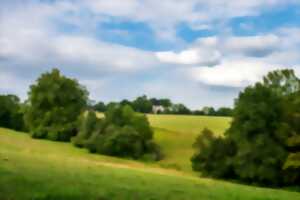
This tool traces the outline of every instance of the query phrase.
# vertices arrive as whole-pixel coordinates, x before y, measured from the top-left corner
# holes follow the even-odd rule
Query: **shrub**
[[[300,153],[290,153],[283,167],[284,180],[286,184],[296,184],[300,182]]]
[[[221,178],[233,178],[234,174],[232,166],[232,157],[235,153],[236,149],[233,143],[227,139],[222,138],[214,136],[213,132],[210,130],[205,128],[202,132],[196,139],[196,141],[193,146],[196,150],[196,152],[191,159],[192,163],[192,168],[197,171],[201,171],[205,176],[209,176]]]
[[[71,140],[74,145],[80,147],[84,147],[87,139],[89,138],[95,129],[97,125],[97,123],[99,123],[102,121],[99,119],[97,119],[96,113],[93,111],[89,111],[86,113],[82,113],[78,120],[78,126],[79,126],[78,130],[78,134],[74,137]]]
[[[125,157],[137,159],[141,157],[143,153],[143,146],[141,136],[137,133],[135,129],[129,126],[124,126],[124,127],[116,129],[115,131],[108,134],[106,138],[104,139],[103,146],[101,146],[99,153],[101,153],[114,156]]]
[[[142,157],[146,154],[156,160],[160,159],[162,155],[158,146],[152,141],[153,132],[145,115],[135,113],[131,107],[127,105],[123,106],[110,106],[108,110],[105,114],[104,120],[96,119],[95,114],[91,114],[81,119],[79,130],[79,134],[73,139],[73,143],[78,146],[84,146],[89,149],[89,151],[108,155],[138,159]]]
[[[18,97],[14,95],[0,95],[0,126],[2,127],[9,128],[17,130],[24,130],[25,128],[23,120],[23,115],[22,106]]]

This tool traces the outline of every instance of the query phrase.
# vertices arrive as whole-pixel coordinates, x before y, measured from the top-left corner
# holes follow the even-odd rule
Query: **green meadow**
[[[37,140],[30,138],[28,134],[0,128],[0,200],[57,200],[64,199],[75,200],[79,199],[90,200],[137,200],[141,199],[188,200],[215,200],[222,199],[235,200],[239,199],[246,200],[300,200],[300,193],[278,189],[272,189],[249,186],[218,180],[203,178],[191,171],[189,159],[193,152],[192,145],[194,139],[203,127],[208,127],[220,135],[229,125],[231,118],[160,115],[149,115],[149,120],[155,131],[155,140],[160,144],[165,155],[165,159],[157,163],[149,163],[91,154],[87,150],[76,148],[70,143],[55,142],[43,140]]]
[[[192,147],[196,137],[205,128],[211,129],[214,133],[218,135],[222,135],[227,128],[228,128],[230,124],[231,118],[225,117],[192,116],[188,116],[184,115],[180,116],[176,115],[148,115],[148,118],[152,127],[154,128],[155,132],[155,140],[161,147],[165,156],[163,160],[159,162],[162,167],[171,168],[184,171],[190,172],[192,173],[191,163],[189,159],[190,159],[193,154],[194,150]]]

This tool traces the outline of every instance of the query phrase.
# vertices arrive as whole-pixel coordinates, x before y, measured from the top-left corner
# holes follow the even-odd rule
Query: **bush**
[[[18,97],[14,95],[0,95],[0,125],[1,127],[10,128],[15,130],[24,131],[25,129],[24,123],[23,120],[23,115],[22,106]]]
[[[283,167],[283,170],[284,180],[286,184],[296,184],[300,182],[300,153],[290,153]]]
[[[73,143],[78,146],[85,146],[91,152],[115,156],[138,159],[147,154],[156,160],[160,159],[161,155],[159,147],[152,141],[153,132],[146,117],[144,115],[135,113],[130,106],[126,105],[127,106],[111,106],[105,114],[105,118],[102,120],[96,118],[95,114],[91,112],[85,117],[81,118],[81,121],[78,135],[72,139]]]
[[[202,132],[197,138],[193,146],[196,150],[196,152],[191,159],[192,165],[193,170],[200,171],[206,176],[210,176],[220,178],[231,178],[235,177],[232,165],[232,157],[235,153],[236,149],[233,143],[227,139],[222,138],[214,136],[213,132],[205,128]]]
[[[108,134],[98,152],[103,154],[115,156],[132,158],[137,159],[141,157],[143,153],[143,146],[141,136],[137,133],[135,129],[129,126],[124,126],[124,127],[116,129],[115,131]]]
[[[99,118],[98,120],[96,114],[94,111],[90,111],[85,114],[83,112],[79,118],[78,123],[79,128],[78,129],[78,134],[74,137],[71,140],[74,145],[78,147],[84,147],[87,139],[89,138],[95,129],[97,125],[97,123],[100,123],[101,121]]]
[[[86,108],[87,102],[87,92],[76,80],[70,79],[60,74],[59,70],[55,69],[52,72],[43,74],[41,76],[34,85],[32,85],[29,93],[28,106],[25,113],[25,121],[33,138],[45,138],[53,140],[65,141],[69,141],[72,136],[76,135],[76,121],[81,112]]]

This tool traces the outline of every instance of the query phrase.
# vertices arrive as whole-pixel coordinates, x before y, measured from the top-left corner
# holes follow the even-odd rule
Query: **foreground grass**
[[[191,173],[193,173],[192,171],[190,159],[194,152],[192,145],[197,137],[204,128],[208,128],[212,130],[216,135],[222,135],[229,126],[230,124],[231,118],[225,117],[192,116],[185,115],[147,115],[151,125],[155,131],[155,141],[161,146],[162,150],[165,155],[165,159],[159,162],[162,167],[175,169]]]
[[[224,199],[232,200],[236,199],[251,200],[300,200],[300,193],[278,190],[260,188],[200,178],[171,170],[160,169],[152,165],[146,165],[138,162],[104,156],[90,154],[83,149],[74,148],[70,143],[61,143],[42,140],[33,140],[28,135],[5,129],[0,129],[0,200],[58,200],[62,199],[73,200],[82,199],[87,200],[91,199],[100,200],[144,200],[148,199],[179,200],[190,200],[194,199],[209,200]]]

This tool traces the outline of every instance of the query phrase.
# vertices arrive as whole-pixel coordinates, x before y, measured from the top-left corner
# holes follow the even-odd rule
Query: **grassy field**
[[[268,189],[242,185],[227,182],[201,178],[182,172],[169,169],[162,169],[153,164],[145,164],[138,162],[98,155],[90,154],[85,150],[76,148],[68,143],[63,143],[32,139],[26,134],[4,129],[0,129],[0,200],[59,200],[61,199],[72,200],[82,199],[87,200],[91,199],[96,200],[151,200],[159,199],[168,200],[214,200],[222,199],[235,200],[239,199],[246,200],[300,200],[300,193],[281,190]]]
[[[151,124],[155,131],[155,135],[154,136],[156,141],[161,147],[166,158],[159,162],[162,167],[171,168],[188,172],[192,173],[190,159],[194,151],[192,145],[195,140],[196,136],[200,134],[201,130],[206,127],[212,130],[216,135],[222,135],[227,128],[229,127],[231,118],[225,117],[218,117],[196,116],[189,116],[167,115],[148,115],[148,118]]]
[[[191,134],[196,135],[200,133],[202,129],[206,127],[210,129],[217,134],[223,134],[226,129],[227,128],[228,128],[230,124],[231,118],[227,117],[220,117],[200,116],[178,115],[155,115],[149,114],[151,115],[147,115],[149,120],[152,127],[157,128],[164,129],[169,131],[187,134]]]

